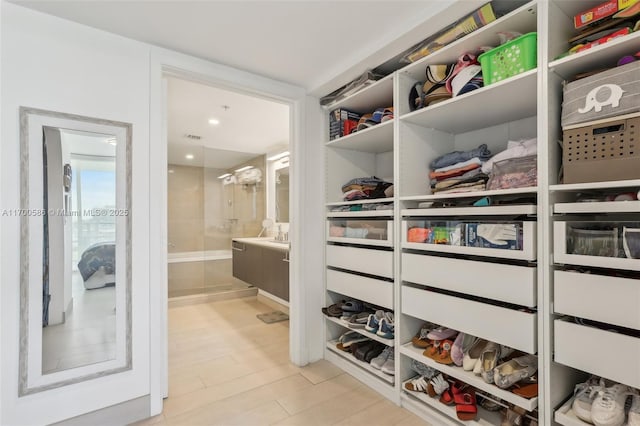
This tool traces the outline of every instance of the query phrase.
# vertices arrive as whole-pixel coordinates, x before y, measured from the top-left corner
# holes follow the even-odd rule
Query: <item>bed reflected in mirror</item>
[[[21,300],[19,393],[25,395],[131,369],[131,222],[130,217],[131,195],[131,124],[29,108],[21,108]]]
[[[115,252],[116,230],[115,214],[116,204],[116,140],[114,135],[84,132],[47,127],[44,130],[43,150],[47,184],[44,201],[47,214],[43,219],[46,223],[44,260],[43,298],[42,373],[46,374],[115,358],[115,307],[116,265]]]

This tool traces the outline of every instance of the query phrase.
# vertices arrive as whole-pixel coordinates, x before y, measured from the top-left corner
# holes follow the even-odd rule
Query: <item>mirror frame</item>
[[[18,387],[19,397],[109,375],[132,369],[132,287],[131,236],[132,150],[131,146],[132,132],[132,124],[128,123],[21,106],[19,111],[20,123],[20,175],[21,195],[20,292],[19,380]],[[116,163],[116,171],[124,153],[125,160],[124,183],[120,184],[122,173],[116,172],[116,198],[123,185],[125,191],[124,202],[128,213],[116,228],[116,236],[117,244],[124,244],[125,265],[124,270],[124,283],[115,289],[116,306],[121,308],[117,312],[124,311],[124,317],[116,315],[116,355],[115,359],[75,367],[42,375],[42,335],[34,337],[35,324],[31,323],[30,314],[34,307],[40,306],[39,315],[42,311],[42,297],[31,297],[33,288],[39,285],[30,272],[30,256],[38,250],[42,253],[43,241],[37,241],[39,229],[32,229],[34,221],[42,218],[43,213],[38,216],[29,214],[33,211],[42,210],[42,206],[32,202],[34,188],[30,187],[31,172],[40,175],[42,171],[32,171],[39,165],[31,163],[42,157],[43,130],[45,126],[71,129],[89,132],[115,135],[117,140]],[[40,350],[40,355],[30,354],[30,350]],[[124,236],[117,236],[122,230],[124,224]],[[39,287],[43,287],[41,277]],[[117,288],[124,288],[119,293]],[[38,322],[41,328],[41,317]],[[38,148],[41,154],[35,152]]]

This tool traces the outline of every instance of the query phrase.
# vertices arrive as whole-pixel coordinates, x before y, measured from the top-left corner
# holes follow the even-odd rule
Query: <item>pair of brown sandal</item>
[[[433,341],[432,345],[426,348],[423,355],[434,360],[439,363],[449,365],[454,363],[451,356],[451,350],[453,346],[453,341],[446,339],[448,340],[437,341]]]

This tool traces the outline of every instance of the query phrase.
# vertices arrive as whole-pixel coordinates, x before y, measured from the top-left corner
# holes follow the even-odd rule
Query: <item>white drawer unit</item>
[[[640,245],[640,233],[635,232],[637,222],[632,223],[618,222],[578,222],[556,221],[554,225],[554,241],[553,254],[555,263],[640,271]]]
[[[433,287],[506,302],[524,306],[533,307],[537,305],[537,271],[535,267],[531,267],[475,261],[453,258],[440,257],[411,253],[402,253],[402,280]]]
[[[640,339],[619,333],[581,325],[561,320],[555,320],[554,343],[555,361],[562,364],[640,389]]]
[[[393,311],[393,282],[376,279],[339,271],[328,269],[326,276],[326,288],[331,291],[389,309]]]
[[[393,246],[393,220],[367,219],[359,219],[331,218],[327,220],[327,241],[350,244],[354,244],[389,247]]]
[[[556,313],[565,314],[597,321],[640,330],[640,280],[633,279],[567,271],[554,271],[554,309]]]
[[[470,223],[459,221],[448,221],[407,219],[402,221],[402,248],[445,253],[491,257],[532,261],[537,259],[537,243],[536,222],[530,221],[514,222],[506,225],[514,225],[514,232],[505,233],[510,238],[515,235],[515,240],[506,240],[499,237],[494,242],[499,243],[490,247],[481,245],[480,238],[471,237],[470,229],[477,230],[478,223]],[[425,242],[415,238],[418,229],[423,230],[422,235],[437,236],[435,238],[431,237]],[[509,246],[516,248],[500,248],[500,245]],[[446,237],[440,239],[436,234],[441,234]],[[492,223],[488,225],[501,225]]]
[[[537,314],[515,310],[438,293],[404,285],[402,289],[402,313],[418,318],[436,323],[498,343],[533,354],[537,352]]]
[[[384,250],[368,249],[366,248],[328,244],[326,247],[326,264],[330,266],[369,274],[389,278],[393,278],[393,252]]]

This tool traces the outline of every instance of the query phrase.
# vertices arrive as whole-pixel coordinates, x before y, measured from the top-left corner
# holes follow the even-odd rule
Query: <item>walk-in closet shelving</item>
[[[620,57],[637,51],[640,34],[633,33],[573,55],[559,57],[570,48],[566,40],[578,33],[572,26],[572,16],[603,2],[596,0],[578,2],[563,0],[551,0],[548,4],[549,23],[546,37],[548,64],[546,95],[548,107],[545,118],[548,131],[549,197],[550,219],[548,229],[548,238],[551,257],[548,276],[549,329],[548,372],[543,380],[548,382],[550,418],[565,426],[583,426],[588,424],[576,417],[572,409],[574,386],[582,382],[592,374],[636,388],[640,388],[640,340],[637,336],[640,329],[640,281],[638,260],[625,257],[620,251],[610,256],[586,252],[574,246],[593,228],[609,229],[614,243],[622,250],[621,241],[614,242],[614,229],[627,223],[639,223],[640,201],[606,201],[605,195],[639,191],[640,180],[612,181],[597,182],[597,172],[593,182],[564,184],[561,180],[562,151],[558,143],[563,137],[560,119],[562,101],[563,83],[571,80],[578,74],[614,66]],[[613,362],[606,361],[591,348],[596,341],[598,347],[615,348],[616,356]]]
[[[329,141],[329,135],[325,144],[326,160],[326,237],[325,241],[326,285],[326,307],[341,300],[356,299],[387,311],[394,311],[394,265],[393,252],[395,244],[393,197],[344,201],[342,187],[351,179],[375,176],[389,182],[393,182],[394,138],[395,120],[390,120]],[[398,402],[395,377],[385,373],[356,358],[350,353],[337,349],[337,339],[344,333],[352,330],[383,344],[394,347],[395,339],[386,339],[362,329],[352,329],[340,318],[325,317],[326,344],[325,357],[388,398]],[[390,75],[333,105],[326,112],[339,108],[363,114],[371,113],[378,108],[393,107],[393,91],[394,77]],[[379,210],[368,208],[374,203],[387,204],[387,209]],[[344,234],[333,232],[340,227],[346,230]]]

